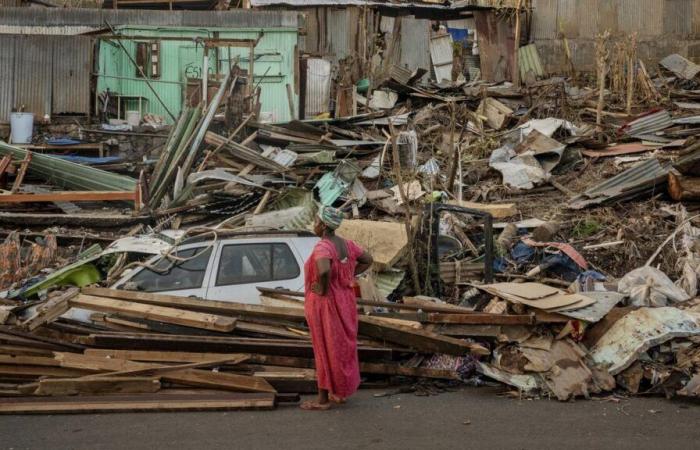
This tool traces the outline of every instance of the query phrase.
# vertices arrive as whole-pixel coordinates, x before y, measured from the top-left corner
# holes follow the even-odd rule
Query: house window
[[[155,79],[160,78],[160,41],[154,41],[146,42],[140,41],[136,43],[136,53],[135,57],[136,63],[140,70],[136,69],[136,78],[142,78],[141,71],[144,73],[147,78]]]

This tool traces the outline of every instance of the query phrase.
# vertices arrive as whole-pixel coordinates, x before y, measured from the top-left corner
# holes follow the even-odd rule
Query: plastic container
[[[10,114],[10,122],[11,132],[10,139],[11,143],[20,144],[26,144],[31,143],[33,133],[34,113],[18,112],[14,112]]]
[[[140,111],[126,111],[126,121],[128,125],[135,126],[139,126],[141,121],[141,116]]]

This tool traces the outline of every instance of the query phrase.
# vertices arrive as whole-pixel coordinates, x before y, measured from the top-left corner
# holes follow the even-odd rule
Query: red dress
[[[358,322],[355,295],[352,287],[357,260],[364,252],[356,243],[346,240],[347,258],[341,261],[334,244],[330,240],[322,239],[315,247],[311,255],[305,264],[305,315],[310,329],[315,362],[318,387],[328,391],[335,396],[346,398],[356,391],[360,383],[360,378],[357,343]],[[329,289],[325,297],[313,292],[311,286],[319,280],[316,260],[325,258],[331,261]]]

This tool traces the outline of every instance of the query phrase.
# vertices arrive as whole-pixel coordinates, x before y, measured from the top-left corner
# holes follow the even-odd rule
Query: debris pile
[[[699,215],[700,186],[697,103],[698,70],[678,55],[669,56],[652,71],[637,57],[635,38],[616,43],[604,34],[596,42],[598,70],[594,80],[581,74],[528,81],[527,85],[458,80],[425,81],[423,71],[395,67],[375,79],[366,97],[353,95],[311,119],[276,124],[262,121],[254,99],[260,95],[237,67],[227,74],[210,100],[186,107],[172,126],[157,159],[134,178],[0,143],[0,173],[15,165],[13,189],[0,195],[0,202],[19,205],[0,213],[2,223],[34,228],[23,232],[40,236],[47,224],[67,226],[26,247],[12,232],[0,249],[3,258],[0,365],[3,398],[0,411],[58,412],[120,409],[201,409],[269,407],[315,388],[311,348],[303,314],[303,263],[315,241],[308,233],[319,205],[334,205],[347,215],[337,234],[357,242],[374,256],[374,267],[357,281],[361,368],[366,383],[404,377],[483,383],[494,379],[523,394],[567,400],[615,391],[700,396]],[[94,394],[125,394],[111,407]],[[70,242],[77,251],[59,257],[59,242]],[[237,392],[213,400],[211,389]],[[162,388],[173,391],[166,401],[155,392]],[[350,81],[338,78],[334,90]],[[64,398],[77,393],[81,402]]]

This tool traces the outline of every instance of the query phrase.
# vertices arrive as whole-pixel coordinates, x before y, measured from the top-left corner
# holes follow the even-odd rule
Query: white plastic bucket
[[[135,126],[139,126],[141,121],[141,116],[140,111],[126,111],[126,120],[128,125]]]
[[[11,143],[22,144],[26,144],[31,143],[33,132],[34,113],[15,112],[10,114],[11,133],[10,138]]]

